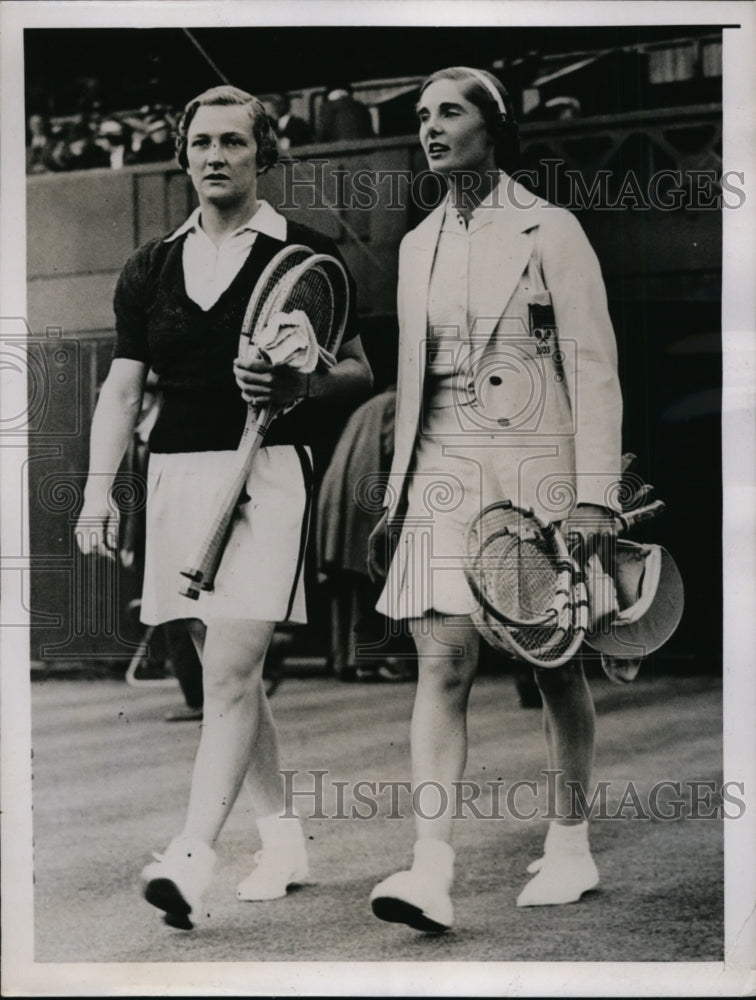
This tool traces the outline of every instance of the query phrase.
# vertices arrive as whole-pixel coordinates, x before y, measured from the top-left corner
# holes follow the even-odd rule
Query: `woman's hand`
[[[248,359],[237,358],[234,362],[234,375],[244,400],[257,407],[271,406],[276,409],[284,407],[308,395],[309,376],[293,368],[286,366],[272,366],[263,361],[259,355],[253,355]]]
[[[81,552],[85,555],[91,555],[96,554],[111,560],[115,560],[118,549],[118,515],[105,503],[90,503],[85,502],[79,515],[75,531],[76,542]]]

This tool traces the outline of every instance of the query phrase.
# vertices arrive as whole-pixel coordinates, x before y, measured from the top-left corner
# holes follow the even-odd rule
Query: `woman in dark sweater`
[[[114,298],[117,335],[113,361],[93,418],[89,473],[78,538],[82,551],[113,558],[114,540],[110,487],[139,413],[145,377],[150,367],[157,373],[164,404],[150,438],[151,457],[148,478],[147,543],[142,619],[147,625],[190,617],[203,664],[204,720],[184,829],[143,873],[145,898],[164,912],[167,924],[190,930],[199,915],[215,862],[214,844],[243,783],[252,793],[262,845],[255,869],[237,888],[240,899],[257,900],[284,896],[288,885],[308,874],[305,843],[298,821],[284,815],[276,731],[262,683],[262,666],[277,621],[305,621],[302,561],[309,510],[312,435],[335,407],[352,408],[367,396],[373,380],[351,315],[335,367],[306,377],[299,371],[236,358],[242,319],[252,288],[268,261],[287,243],[303,243],[318,251],[338,252],[328,238],[290,222],[257,197],[257,176],[278,161],[276,141],[260,101],[233,87],[218,87],[189,102],[178,128],[177,153],[199,196],[199,207],[176,232],[147,243],[128,258]],[[203,592],[196,604],[179,594],[179,571],[196,548],[216,507],[250,404],[285,407],[307,397],[273,424],[245,488],[251,500],[240,506],[212,592]]]

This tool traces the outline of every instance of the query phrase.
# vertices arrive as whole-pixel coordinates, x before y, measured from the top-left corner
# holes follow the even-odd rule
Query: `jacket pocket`
[[[528,303],[528,329],[529,339],[535,341],[537,355],[547,355],[556,350],[557,332],[554,311],[551,296],[548,291],[543,291],[532,296]]]

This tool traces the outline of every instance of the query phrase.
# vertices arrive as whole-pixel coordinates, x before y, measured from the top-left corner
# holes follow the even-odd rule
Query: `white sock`
[[[449,843],[435,838],[422,838],[414,843],[414,858],[412,869],[445,881],[450,886],[453,878],[454,851]]]
[[[261,839],[263,849],[283,853],[306,853],[306,848],[305,840],[300,821],[298,817],[283,817],[275,813],[268,816],[257,818],[256,822]]]
[[[544,853],[559,853],[563,852],[572,853],[588,850],[588,829],[589,825],[587,821],[575,824],[562,824],[552,821],[549,826],[545,842]]]

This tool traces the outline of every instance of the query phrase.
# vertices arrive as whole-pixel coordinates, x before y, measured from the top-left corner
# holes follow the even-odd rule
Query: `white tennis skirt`
[[[432,610],[445,615],[472,615],[480,608],[466,580],[465,567],[469,524],[482,508],[486,496],[495,494],[495,490],[487,490],[486,476],[479,463],[445,451],[442,442],[421,437],[417,448],[415,469],[409,484],[408,505],[400,536],[377,607],[379,613],[396,620],[420,618]]]
[[[306,623],[304,561],[309,519],[311,487],[311,457],[307,449],[284,445],[259,449],[245,489],[250,499],[238,507],[212,591],[202,591],[197,601],[178,593],[189,581],[179,571],[195,562],[208,530],[219,510],[236,454],[230,451],[151,455],[149,463],[145,567],[140,620],[149,626],[180,618],[195,618],[207,623],[219,619],[251,619],[264,621]]]

